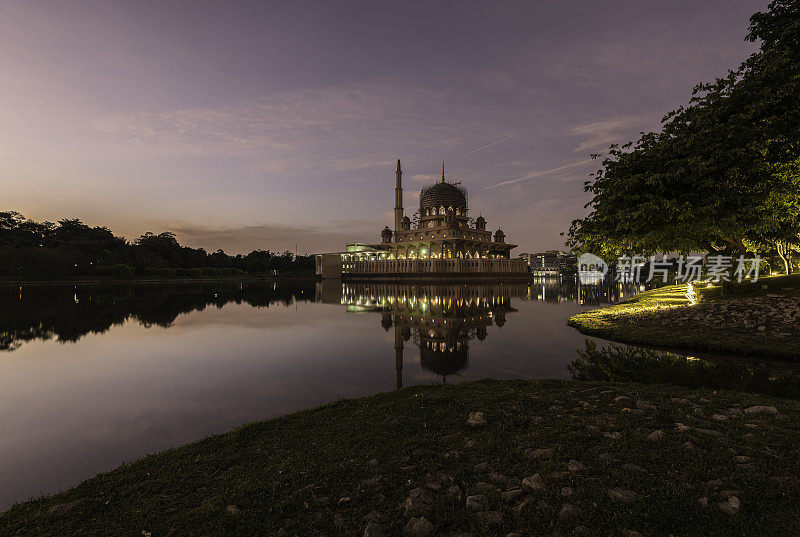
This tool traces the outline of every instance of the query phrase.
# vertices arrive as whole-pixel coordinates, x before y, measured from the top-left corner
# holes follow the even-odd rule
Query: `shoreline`
[[[671,386],[547,380],[485,380],[454,385],[421,385],[353,400],[344,400],[253,424],[137,460],[52,496],[21,503],[0,514],[0,524],[12,534],[63,535],[143,534],[308,535],[426,535],[471,532],[482,535],[533,534],[653,534],[788,534],[800,531],[800,507],[792,499],[800,495],[799,464],[795,450],[800,437],[800,403],[765,396]]]
[[[757,283],[744,282],[735,284],[723,295],[719,287],[697,288],[697,302],[692,304],[687,295],[687,284],[673,285],[646,291],[620,303],[576,314],[568,319],[567,324],[583,334],[612,341],[663,350],[687,353],[695,351],[793,361],[800,360],[800,275],[761,278]]]

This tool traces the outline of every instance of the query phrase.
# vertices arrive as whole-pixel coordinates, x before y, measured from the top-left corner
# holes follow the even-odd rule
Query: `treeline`
[[[0,278],[19,277],[55,278],[60,277],[100,277],[126,279],[134,277],[172,277],[195,278],[243,275],[312,275],[314,270],[314,256],[298,256],[287,251],[277,253],[266,250],[255,250],[246,255],[228,255],[222,250],[210,253],[201,248],[197,249],[180,245],[173,233],[165,232],[159,234],[147,233],[132,241],[116,236],[107,227],[91,227],[76,219],[63,219],[56,222],[37,222],[13,211],[0,212]]]

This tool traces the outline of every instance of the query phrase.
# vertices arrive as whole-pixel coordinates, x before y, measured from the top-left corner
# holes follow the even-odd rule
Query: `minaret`
[[[398,158],[397,163],[396,178],[395,201],[395,207],[394,211],[395,217],[395,231],[400,230],[402,226],[403,210],[402,178],[402,174],[400,161]]]
[[[445,181],[445,166],[444,161],[443,159],[442,168],[442,183],[446,182]]]

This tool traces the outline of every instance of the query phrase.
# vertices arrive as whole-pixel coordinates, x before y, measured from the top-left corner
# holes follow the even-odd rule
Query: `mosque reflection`
[[[78,341],[88,334],[104,334],[113,326],[134,322],[147,326],[172,327],[179,316],[211,307],[222,308],[229,303],[246,304],[254,308],[288,307],[302,303],[324,302],[344,305],[349,312],[379,312],[384,329],[396,331],[397,346],[404,346],[410,341],[419,346],[424,367],[445,377],[466,368],[470,340],[486,338],[488,326],[502,326],[506,321],[506,315],[515,312],[510,301],[568,302],[584,305],[609,303],[627,298],[643,289],[629,284],[607,284],[582,286],[554,279],[525,281],[520,283],[388,283],[376,282],[346,283],[336,280],[269,281],[113,283],[81,283],[69,285],[0,285],[0,352],[13,351],[27,343],[52,339],[64,343]]]
[[[368,282],[352,283],[325,280],[317,284],[317,300],[325,303],[342,304],[349,313],[380,313],[380,325],[386,332],[393,331],[397,388],[403,387],[403,351],[410,343],[418,348],[422,368],[441,377],[443,382],[467,368],[469,361],[470,342],[474,340],[483,341],[488,335],[488,328],[494,325],[501,329],[506,323],[508,316],[518,310],[511,306],[512,299],[523,301],[568,302],[583,304],[597,304],[617,301],[634,292],[633,288],[613,285],[583,286],[569,286],[558,280],[533,282],[432,284]]]

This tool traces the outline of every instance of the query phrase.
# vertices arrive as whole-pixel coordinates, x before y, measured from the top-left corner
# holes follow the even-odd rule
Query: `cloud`
[[[568,133],[585,139],[572,150],[577,153],[597,152],[605,150],[613,143],[623,144],[628,142],[635,127],[639,132],[647,126],[653,126],[653,116],[649,113],[639,115],[629,115],[603,120],[581,125],[568,129]]]
[[[594,160],[590,159],[583,159],[554,168],[545,170],[535,170],[519,178],[508,180],[486,187],[488,189],[497,188],[503,186],[514,185],[532,179],[552,175],[567,170],[582,167],[586,167]]]
[[[463,158],[472,154],[486,149],[501,143],[509,140],[514,137],[507,137],[502,139],[501,139],[491,143],[478,148],[472,150],[462,155],[456,157],[452,160]]]

